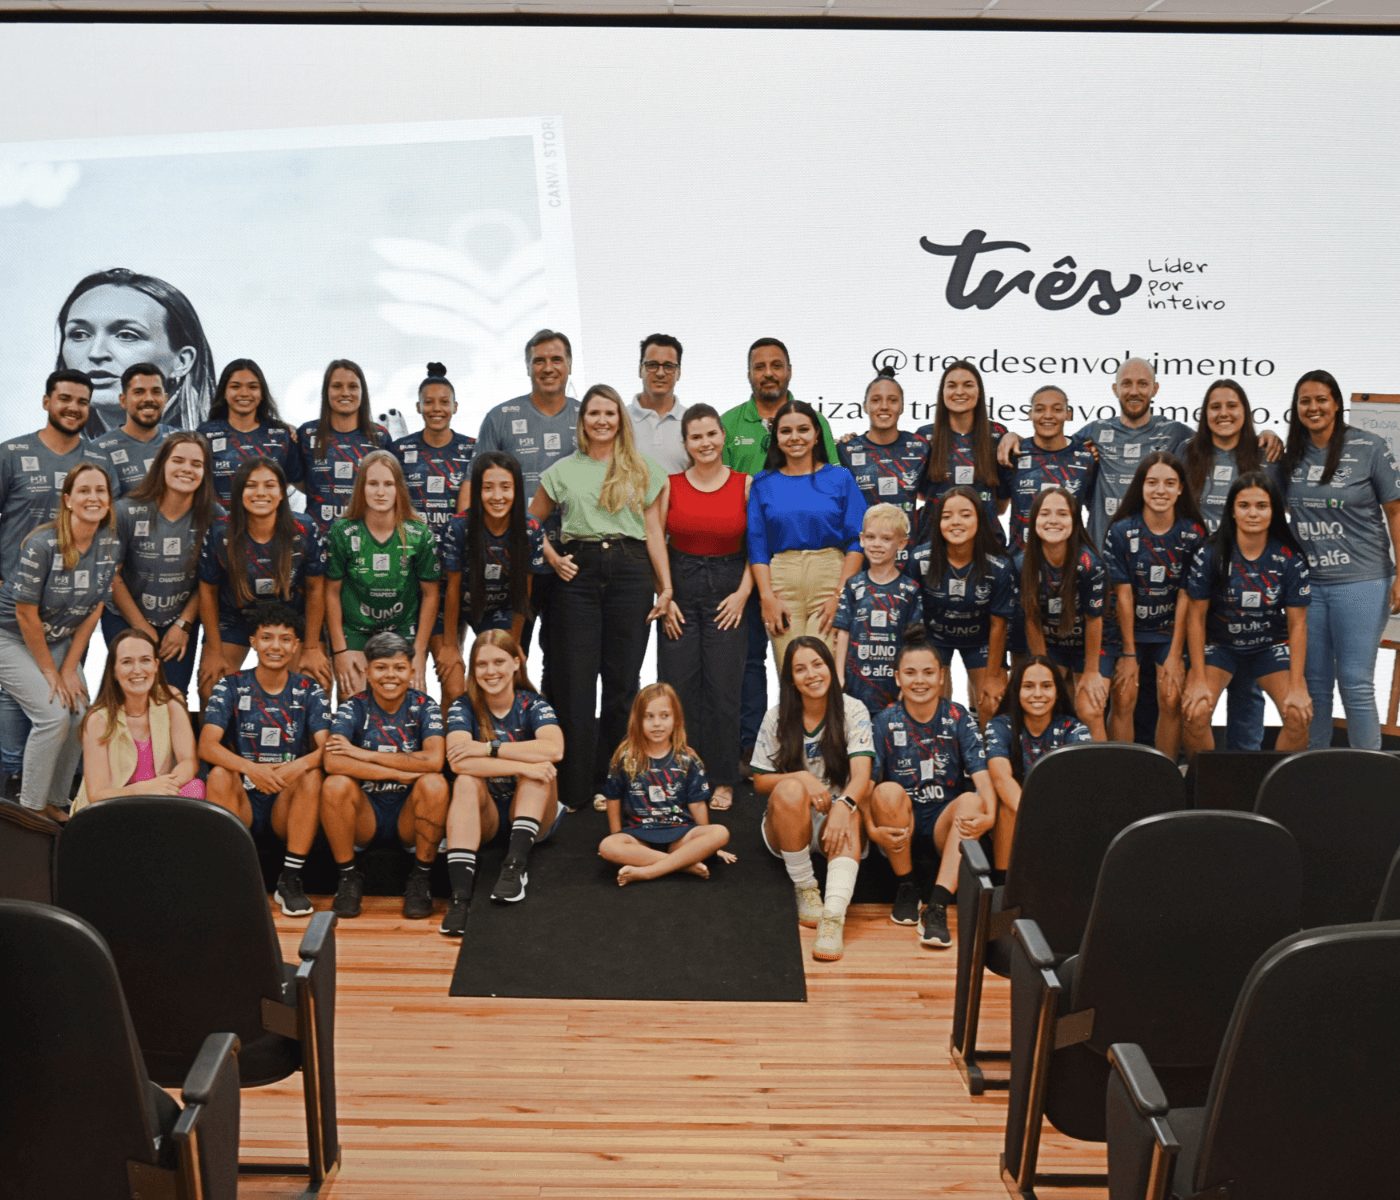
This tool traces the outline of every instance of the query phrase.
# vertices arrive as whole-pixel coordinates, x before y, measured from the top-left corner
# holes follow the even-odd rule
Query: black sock
[[[287,853],[284,858],[282,873],[287,876],[295,876],[299,877],[305,862],[305,856]]]
[[[474,889],[477,855],[476,850],[449,848],[447,852],[447,869],[453,899],[463,899],[470,900]]]
[[[527,860],[531,849],[540,830],[540,825],[537,820],[527,817],[518,817],[513,820],[508,847],[507,858],[523,862]]]
[[[412,870],[426,875],[430,872],[433,864],[432,860],[424,861],[415,857]]]
[[[903,886],[906,884],[911,884],[915,882],[915,875],[913,870],[906,873],[894,875],[897,886]]]
[[[946,888],[940,885],[935,884],[932,890],[930,902],[933,905],[938,905],[951,906],[955,903],[955,899],[952,893]]]
[[[347,874],[357,869],[357,859],[353,857],[347,862],[337,862],[337,868],[341,875]]]

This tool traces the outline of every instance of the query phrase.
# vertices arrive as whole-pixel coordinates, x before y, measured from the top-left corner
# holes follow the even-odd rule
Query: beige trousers
[[[787,632],[772,637],[775,658],[780,672],[788,644],[797,636],[808,635],[821,638],[835,652],[835,631],[819,632],[820,609],[839,591],[844,554],[838,547],[816,550],[788,550],[774,555],[770,563],[770,576],[775,595],[785,603],[792,617]]]

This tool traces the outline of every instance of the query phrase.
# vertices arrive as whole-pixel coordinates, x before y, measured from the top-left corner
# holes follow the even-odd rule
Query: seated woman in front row
[[[1025,779],[1036,762],[1051,750],[1066,745],[1093,741],[1088,729],[1078,718],[1064,677],[1048,657],[1031,656],[1019,662],[998,712],[986,725],[985,746],[988,768],[998,801],[993,837],[994,867],[1004,872],[1009,861],[1017,814]]]
[[[870,791],[873,752],[869,714],[862,702],[843,694],[837,679],[835,662],[824,639],[803,634],[788,642],[780,674],[779,704],[764,715],[751,761],[756,794],[769,797],[761,828],[764,844],[775,857],[780,857],[795,888],[799,924],[819,928],[812,955],[818,961],[834,961],[842,957],[844,921],[861,860],[868,851],[862,840],[861,812]],[[810,857],[815,850],[828,858],[826,899],[822,898]]]
[[[559,803],[556,764],[562,760],[565,748],[563,733],[554,709],[537,691],[526,673],[525,657],[513,635],[504,629],[485,629],[478,635],[470,651],[465,693],[450,705],[447,718],[449,763],[456,776],[446,822],[448,872],[452,898],[440,929],[444,936],[463,936],[474,887],[478,851],[482,844],[508,829],[509,845],[490,899],[500,904],[523,901],[528,880],[528,859],[534,845],[551,837],[565,811]]]
[[[1287,523],[1285,505],[1273,479],[1263,471],[1240,474],[1228,492],[1221,525],[1199,550],[1188,575],[1187,631],[1190,665],[1184,700],[1185,744],[1188,754],[1215,747],[1210,721],[1222,692],[1236,675],[1255,679],[1274,703],[1284,723],[1276,742],[1277,751],[1305,750],[1313,706],[1306,687],[1307,609],[1311,597],[1308,564]]]
[[[618,864],[617,885],[653,879],[682,870],[707,880],[710,876],[704,860],[716,852],[728,863],[736,858],[723,850],[730,835],[726,826],[708,824],[710,789],[702,763],[687,744],[683,711],[674,688],[661,681],[641,688],[630,713],[627,738],[615,751],[604,787],[609,834],[599,845],[599,855],[607,861]]]
[[[873,724],[876,787],[866,814],[866,833],[887,857],[899,883],[890,919],[898,924],[913,925],[920,921],[919,901],[922,890],[914,876],[913,845],[916,838],[930,844],[941,857],[927,905],[923,908],[920,944],[943,950],[951,945],[946,909],[953,901],[959,871],[961,839],[981,837],[993,827],[995,799],[976,722],[964,707],[944,696],[944,662],[933,645],[916,639],[903,645],[895,668],[900,701],[876,715]]]
[[[83,782],[71,809],[74,813],[92,803],[123,795],[179,795],[192,798],[204,798],[204,783],[197,778],[198,764],[190,715],[165,680],[155,640],[144,632],[129,627],[117,633],[110,644],[99,692],[82,722]]]

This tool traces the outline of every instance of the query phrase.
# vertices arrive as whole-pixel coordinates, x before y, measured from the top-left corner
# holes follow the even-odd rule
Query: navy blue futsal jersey
[[[484,557],[483,572],[485,588],[482,623],[478,629],[510,629],[513,617],[511,606],[511,559],[508,533],[497,536],[484,527]],[[466,516],[457,516],[449,523],[442,545],[444,572],[462,572],[462,592],[461,609],[463,620],[469,622],[472,609],[470,596],[471,574],[467,561]],[[553,574],[543,556],[544,533],[540,524],[534,517],[527,517],[527,539],[529,551],[528,571],[532,574]]]
[[[1165,534],[1153,534],[1140,514],[1109,525],[1104,554],[1110,586],[1130,585],[1133,595],[1135,640],[1150,643],[1171,642],[1180,592],[1184,588],[1189,567],[1206,535],[1202,525],[1188,518],[1179,518]],[[1110,603],[1110,614],[1116,613],[1116,607]]]
[[[689,810],[691,805],[709,803],[711,789],[700,760],[692,754],[680,755],[668,754],[661,758],[648,758],[646,769],[630,777],[619,768],[608,776],[601,792],[607,799],[621,802],[622,832],[649,832],[668,829],[688,829],[696,824]]]
[[[838,454],[841,464],[851,471],[868,504],[893,503],[905,512],[913,527],[919,480],[924,471],[928,455],[928,441],[918,434],[900,430],[894,442],[884,446],[872,441],[868,434],[859,434],[838,444]]]
[[[897,574],[891,582],[880,584],[870,579],[868,571],[861,571],[847,581],[842,591],[832,628],[848,632],[849,642],[844,667],[846,693],[860,700],[873,715],[897,698],[898,689],[894,681],[894,662],[908,629],[922,621],[921,588],[905,574]]]
[[[1052,716],[1046,728],[1038,736],[1023,727],[1019,748],[1013,744],[1011,716],[1002,714],[989,721],[986,728],[985,747],[987,759],[1004,758],[1013,763],[1013,774],[1019,758],[1020,773],[1017,777],[1024,781],[1034,764],[1050,751],[1062,746],[1090,742],[1092,738],[1087,726],[1072,716]]]
[[[1237,546],[1232,548],[1227,572],[1218,584],[1215,579],[1214,545],[1206,544],[1199,550],[1188,573],[1187,592],[1193,600],[1209,600],[1206,633],[1207,643],[1242,651],[1254,650],[1287,641],[1287,607],[1306,607],[1310,601],[1310,576],[1305,558],[1271,537],[1258,559],[1252,561],[1241,555]]]
[[[281,692],[269,693],[262,688],[252,668],[223,678],[216,686],[203,713],[203,723],[223,730],[222,744],[238,756],[254,763],[275,764],[301,757],[315,749],[314,734],[330,729],[329,700],[320,685],[305,675],[291,672]]]
[[[985,571],[974,579],[975,562],[962,567],[946,566],[942,577],[935,580],[927,569],[923,576],[923,610],[926,638],[937,645],[960,648],[986,645],[989,637],[991,617],[996,616],[1011,621],[1017,610],[1017,576],[1009,560],[998,555],[986,558]]]
[[[306,582],[308,577],[325,575],[325,550],[323,542],[314,525],[302,515],[293,514],[298,535],[293,539],[289,596],[278,596],[276,587],[277,558],[273,544],[247,539],[244,570],[247,575],[251,597],[248,604],[279,599],[304,613]],[[229,563],[228,539],[229,519],[226,515],[219,518],[210,526],[200,556],[198,570],[200,581],[217,585],[220,627],[232,630],[238,629],[243,608],[232,585]]]
[[[875,753],[874,777],[879,782],[895,782],[909,795],[915,807],[916,821],[922,832],[929,819],[919,817],[921,809],[934,819],[944,804],[972,788],[971,778],[974,773],[987,770],[984,749],[973,718],[961,704],[941,698],[929,722],[917,722],[900,701],[876,715],[872,724]]]
[[[543,727],[559,725],[557,716],[550,704],[535,691],[517,689],[508,713],[503,716],[492,715],[490,728],[483,731],[469,696],[462,695],[448,708],[446,725],[448,733],[461,732],[480,742],[490,742],[493,738],[505,742],[534,741]],[[517,780],[512,775],[488,778],[488,787],[493,793],[513,791]]]
[[[269,459],[281,465],[289,483],[299,483],[302,477],[301,461],[296,449],[293,433],[289,427],[279,423],[261,423],[250,431],[240,431],[224,420],[211,420],[201,424],[197,430],[207,438],[211,453],[211,471],[214,488],[222,504],[229,506],[234,476],[244,463],[260,457]]]
[[[443,539],[457,509],[457,501],[461,486],[468,475],[476,444],[475,438],[451,430],[447,445],[433,446],[426,441],[424,430],[395,440],[390,447],[402,466],[406,484],[415,509],[423,516],[436,537],[440,555]]]
[[[325,436],[324,455],[318,457],[318,421],[309,421],[299,427],[297,434],[301,475],[307,497],[306,512],[323,534],[334,520],[343,515],[352,493],[356,474],[363,459],[375,449],[390,449],[388,434],[379,426],[374,424],[368,436],[357,429],[345,432],[329,430]]]
[[[946,478],[936,482],[930,477],[935,465],[930,456],[927,468],[918,485],[919,494],[926,499],[931,507],[952,487],[961,485],[971,487],[981,500],[983,515],[999,544],[1005,545],[1005,535],[998,518],[999,501],[1008,496],[1007,481],[1001,471],[995,484],[988,484],[976,478],[973,435],[953,432],[951,436]],[[1006,428],[998,422],[990,421],[990,436],[994,445],[1006,434]],[[928,439],[932,453],[933,425],[921,427],[918,433]]]
[[[1061,634],[1059,630],[1062,607],[1062,600],[1059,593],[1063,569],[1044,561],[1039,583],[1038,596],[1041,629],[1047,645],[1080,649],[1084,644],[1086,620],[1104,616],[1106,595],[1106,571],[1100,558],[1088,547],[1081,549],[1078,561],[1075,565],[1075,612],[1073,626],[1068,634]],[[1014,561],[1016,574],[1020,579],[1023,555],[1017,554]]]
[[[425,694],[410,687],[405,694],[397,711],[390,713],[381,708],[368,690],[345,700],[335,712],[331,722],[331,734],[345,737],[356,747],[377,751],[414,753],[422,750],[427,739],[444,737],[442,716],[438,704]],[[358,780],[365,793],[404,790],[405,784],[392,780]]]
[[[1022,441],[1019,453],[1007,474],[1011,502],[1009,528],[1011,546],[1017,550],[1023,549],[1031,505],[1039,492],[1054,487],[1065,489],[1079,504],[1082,511],[1088,507],[1097,475],[1098,465],[1092,451],[1080,439],[1070,439],[1065,447],[1059,450],[1044,450],[1032,440]]]

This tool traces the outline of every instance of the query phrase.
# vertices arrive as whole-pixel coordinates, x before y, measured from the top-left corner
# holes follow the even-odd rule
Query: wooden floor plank
[[[507,1200],[793,1198],[797,1200],[999,1200],[1006,1195],[997,1171],[1005,1108],[1004,1094],[969,1099],[946,1055],[956,958],[919,948],[912,929],[891,925],[884,907],[857,906],[849,917],[846,958],[833,965],[810,960],[812,934],[806,930],[808,1004],[617,1002],[448,997],[457,944],[437,935],[435,922],[403,922],[396,899],[371,898],[362,917],[339,926],[337,1071],[344,1160],[338,1176],[322,1193],[328,1200],[469,1195]],[[243,1094],[243,1157],[289,1159],[305,1153],[300,1083],[296,1080]],[[1103,1151],[1047,1132],[1041,1162],[1047,1171],[1102,1171]],[[1007,987],[997,979],[987,986],[983,1044],[1006,1045]],[[275,1200],[298,1195],[304,1185],[293,1178],[244,1177],[240,1195]],[[284,950],[292,959],[304,924],[275,915]],[[1065,1190],[1060,1200],[1101,1200],[1103,1192]]]

